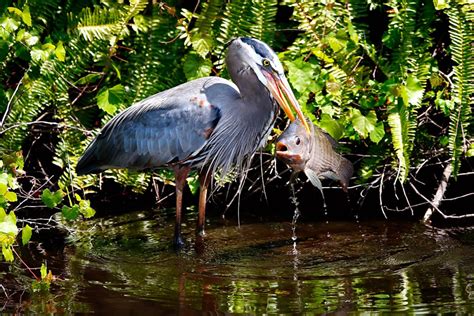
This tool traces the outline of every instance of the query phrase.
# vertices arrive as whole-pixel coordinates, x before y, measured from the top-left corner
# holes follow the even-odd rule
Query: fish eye
[[[301,143],[299,142],[301,142],[299,137],[298,136],[294,137],[296,138],[295,142],[297,146],[298,145]]]
[[[262,65],[266,67],[270,66],[270,60],[266,58],[265,57],[262,61]]]

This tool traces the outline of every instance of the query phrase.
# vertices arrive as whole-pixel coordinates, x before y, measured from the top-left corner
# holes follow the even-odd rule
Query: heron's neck
[[[235,81],[235,82],[239,89],[242,100],[248,107],[259,111],[258,112],[271,116],[278,109],[275,109],[274,102],[268,90],[260,81],[256,80],[245,80],[248,78],[240,78],[240,80]]]

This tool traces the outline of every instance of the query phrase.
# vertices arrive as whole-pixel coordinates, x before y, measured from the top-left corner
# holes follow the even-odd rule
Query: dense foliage
[[[384,181],[407,183],[416,171],[430,163],[450,164],[456,178],[465,158],[474,155],[472,113],[474,70],[474,5],[468,1],[428,0],[350,1],[239,0],[233,1],[213,0],[182,4],[174,1],[122,0],[31,0],[7,1],[0,3],[0,146],[4,161],[24,157],[26,174],[3,163],[0,181],[0,241],[6,250],[3,257],[11,259],[10,247],[18,231],[14,228],[15,216],[7,211],[16,200],[16,178],[27,179],[20,191],[22,200],[40,201],[49,207],[60,209],[68,220],[94,214],[83,194],[97,190],[100,179],[97,175],[76,177],[74,168],[85,147],[111,117],[138,100],[188,80],[208,75],[227,76],[223,65],[225,43],[235,36],[251,36],[262,39],[276,50],[288,71],[288,78],[308,116],[335,138],[344,142],[346,151],[354,153],[358,182],[365,188],[383,187]],[[114,170],[105,172],[105,177],[142,193],[152,180],[170,181],[170,173],[135,173]]]

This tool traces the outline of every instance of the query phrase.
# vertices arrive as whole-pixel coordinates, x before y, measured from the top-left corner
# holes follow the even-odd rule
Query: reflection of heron
[[[173,167],[176,179],[176,221],[174,241],[176,245],[182,245],[181,230],[182,191],[188,174],[191,168],[199,169],[200,175],[199,213],[197,227],[197,233],[203,236],[207,190],[212,175],[217,169],[223,176],[233,168],[242,169],[258,148],[264,145],[270,132],[278,112],[278,104],[282,107],[288,117],[294,121],[290,103],[302,121],[306,122],[286,79],[281,63],[275,53],[263,42],[249,38],[238,38],[229,43],[226,62],[229,73],[235,84],[219,77],[206,77],[191,81],[144,99],[119,114],[106,124],[98,136],[88,147],[77,165],[77,174],[97,173],[110,168],[151,169],[162,166]]]

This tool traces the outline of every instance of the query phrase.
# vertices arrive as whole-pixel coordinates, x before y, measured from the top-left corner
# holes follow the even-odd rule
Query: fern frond
[[[407,150],[410,145],[409,142],[408,132],[409,114],[407,109],[403,101],[399,99],[397,102],[388,109],[389,114],[388,115],[387,121],[391,129],[392,141],[393,145],[398,161],[398,178],[403,182],[407,177],[409,169],[410,163],[409,151]]]
[[[453,1],[451,7],[448,11],[449,21],[449,31],[451,39],[451,47],[452,57],[456,64],[453,68],[454,74],[453,100],[457,105],[451,113],[450,117],[449,136],[449,148],[452,159],[453,175],[456,176],[459,171],[460,165],[460,159],[467,150],[467,145],[466,141],[468,137],[467,131],[472,111],[471,107],[474,102],[474,50],[473,46],[474,38],[474,9],[467,4],[465,5],[458,4]]]
[[[217,43],[215,51],[220,58],[217,62],[217,67],[221,68],[224,62],[224,54],[223,54],[225,43],[234,38],[240,36],[252,36],[261,39],[265,39],[268,44],[272,44],[275,22],[277,0],[256,1],[246,0],[235,0],[227,3],[224,12],[224,16],[219,30],[219,34],[216,39]]]

